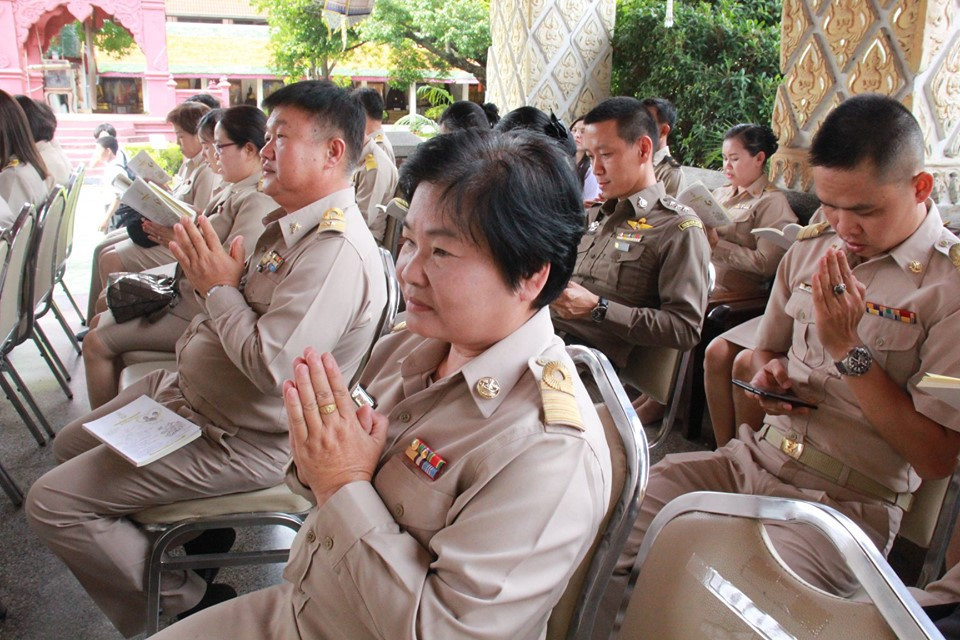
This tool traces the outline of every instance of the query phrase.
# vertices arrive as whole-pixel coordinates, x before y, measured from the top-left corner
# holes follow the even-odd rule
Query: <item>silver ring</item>
[[[843,295],[846,291],[846,285],[843,283],[839,283],[833,287],[833,292],[837,295]]]

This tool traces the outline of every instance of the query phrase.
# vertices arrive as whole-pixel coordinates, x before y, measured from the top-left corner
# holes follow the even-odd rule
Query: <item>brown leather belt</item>
[[[873,496],[907,511],[911,508],[914,496],[910,493],[897,493],[869,477],[849,467],[839,460],[792,438],[787,436],[769,424],[765,424],[759,432],[759,436],[796,461],[841,486],[849,488]],[[846,470],[847,474],[845,481],[840,481]]]

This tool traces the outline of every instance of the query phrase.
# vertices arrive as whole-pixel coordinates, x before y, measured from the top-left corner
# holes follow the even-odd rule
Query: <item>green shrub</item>
[[[720,145],[725,129],[738,122],[770,123],[777,87],[781,81],[779,66],[780,25],[782,0],[726,0],[700,1],[678,0],[675,4],[675,25],[671,28],[664,27],[665,0],[618,0],[613,49],[612,95],[661,96],[674,101],[679,117],[670,138],[672,154],[684,164],[714,168],[720,166]]]
[[[171,175],[175,175],[179,169],[183,161],[182,153],[177,145],[170,145],[158,148],[148,144],[124,144],[123,148],[129,158],[133,158],[138,153],[142,150],[146,150],[149,155],[154,158],[158,165]]]

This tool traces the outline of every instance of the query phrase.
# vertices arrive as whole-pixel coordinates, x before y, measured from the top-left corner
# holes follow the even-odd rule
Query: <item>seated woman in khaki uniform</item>
[[[294,462],[286,475],[290,486],[316,503],[293,544],[284,583],[199,612],[161,632],[156,638],[314,638],[361,640],[367,638],[543,638],[550,613],[598,530],[610,493],[609,451],[594,407],[554,329],[547,305],[563,290],[575,264],[577,243],[583,231],[580,187],[568,160],[546,139],[524,131],[505,133],[466,131],[436,137],[423,143],[402,166],[401,186],[411,206],[404,222],[404,243],[396,267],[407,306],[406,325],[378,343],[360,381],[377,405],[356,410],[333,356],[308,350],[293,363],[293,379],[284,382],[284,400],[289,420]]]
[[[46,167],[33,140],[25,114],[15,99],[0,89],[0,196],[9,207],[11,214],[0,218],[0,230],[11,227],[24,204],[31,203],[40,208],[46,199],[49,189],[46,182],[48,175]]]
[[[216,127],[211,147],[224,186],[204,212],[225,247],[229,247],[235,237],[243,237],[246,256],[251,254],[264,228],[263,219],[278,207],[276,202],[257,188],[262,174],[259,153],[265,142],[266,115],[256,107],[241,105],[222,111],[212,111],[205,116]],[[156,321],[139,318],[118,325],[109,311],[98,314],[92,323],[94,327],[84,340],[83,354],[90,405],[92,410],[117,396],[123,353],[135,350],[174,351],[176,343],[196,314],[201,312],[201,306],[189,281],[182,276],[179,281],[180,295],[178,302]],[[173,238],[173,230],[144,221],[144,228],[159,245],[166,246]]]
[[[185,102],[172,110],[165,120],[173,126],[178,144],[185,160],[174,178],[171,194],[176,198],[192,206],[198,211],[203,211],[210,202],[219,178],[204,159],[198,133],[198,126],[201,119],[210,109],[205,105],[195,102]],[[97,300],[110,274],[118,272],[136,272],[174,262],[174,258],[166,246],[141,247],[133,242],[125,229],[118,229],[110,234],[95,247],[88,310],[89,320],[101,309],[96,309]]]

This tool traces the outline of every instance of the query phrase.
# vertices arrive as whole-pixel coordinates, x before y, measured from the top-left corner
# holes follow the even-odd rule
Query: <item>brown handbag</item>
[[[140,317],[145,317],[152,322],[157,320],[178,300],[179,290],[176,278],[142,273],[118,273],[110,275],[106,291],[107,305],[118,324]]]

